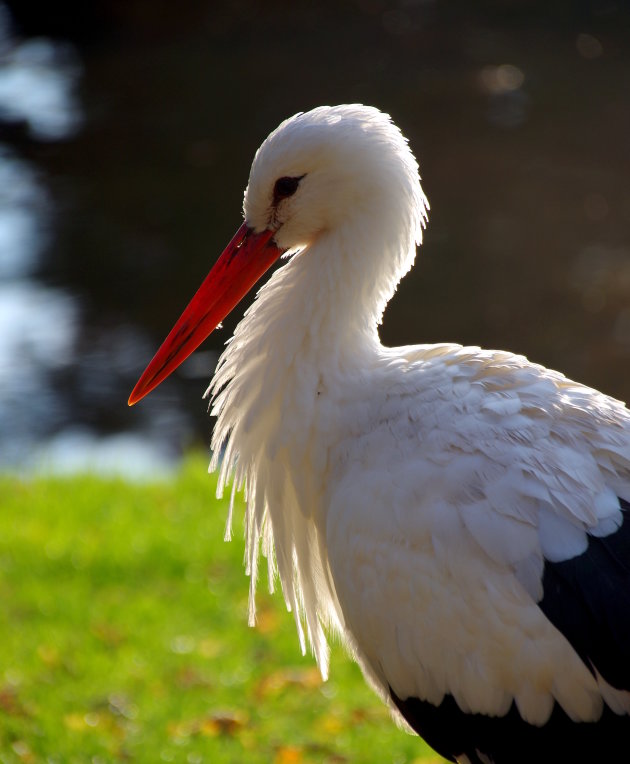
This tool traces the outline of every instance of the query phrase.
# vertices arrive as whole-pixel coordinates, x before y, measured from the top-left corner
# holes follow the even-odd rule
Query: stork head
[[[360,220],[374,220],[374,215],[394,226],[397,221],[392,219],[392,206],[402,213],[406,204],[419,208],[418,167],[404,137],[388,116],[374,108],[360,105],[319,107],[307,113],[300,113],[284,121],[261,145],[254,158],[244,200],[244,214],[247,225],[255,231],[272,230],[275,243],[285,251],[307,246],[320,234]]]
[[[411,265],[428,206],[420,186],[417,165],[404,137],[388,116],[373,108],[360,105],[346,105],[333,107],[319,107],[307,113],[300,113],[283,122],[264,142],[255,155],[244,200],[245,221],[221,256],[137,383],[129,399],[130,406],[140,400],[176,368],[214,329],[281,254],[309,247],[321,235],[346,227],[358,235],[367,223],[383,240],[382,249],[390,248],[393,260],[390,280],[393,285]],[[398,236],[387,246],[388,228]]]

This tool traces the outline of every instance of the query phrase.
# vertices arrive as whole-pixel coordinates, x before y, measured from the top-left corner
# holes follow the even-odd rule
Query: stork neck
[[[277,334],[286,336],[287,332],[306,340],[306,346],[316,353],[318,348],[329,357],[339,352],[351,357],[354,350],[365,352],[380,345],[377,329],[385,306],[393,294],[401,276],[410,266],[401,255],[403,237],[397,237],[395,241],[388,241],[386,236],[372,226],[367,231],[348,225],[337,230],[324,232],[307,248],[296,256],[275,274],[259,295],[260,309],[268,300],[275,303],[273,312],[277,321],[283,325],[285,331]]]

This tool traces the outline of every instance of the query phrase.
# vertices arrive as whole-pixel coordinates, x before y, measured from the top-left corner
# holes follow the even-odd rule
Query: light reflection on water
[[[52,376],[59,367],[71,362],[76,326],[76,307],[71,298],[58,291],[39,286],[28,280],[22,279],[0,285],[0,383],[2,390],[0,401],[0,446],[5,464],[14,465],[20,463],[36,441],[61,424],[65,415],[51,383]]]
[[[31,137],[36,140],[49,141],[68,139],[80,129],[83,116],[74,92],[81,72],[77,56],[69,45],[61,45],[45,39],[34,39],[11,45],[9,35],[0,33],[3,44],[0,53],[2,72],[0,79],[0,113],[4,121],[23,121],[27,123]]]
[[[0,146],[0,279],[11,280],[28,277],[39,263],[47,238],[49,207],[47,196],[32,167],[26,162],[15,157],[6,149]],[[0,84],[3,75],[0,69]]]
[[[30,163],[0,144],[0,469],[66,473],[84,470],[125,475],[136,479],[168,475],[173,465],[173,454],[151,443],[148,433],[99,435],[86,426],[77,426],[75,385],[64,390],[64,378],[71,374],[87,396],[99,397],[99,383],[119,367],[128,368],[135,359],[139,344],[137,332],[129,331],[108,338],[108,352],[99,354],[99,343],[95,341],[92,351],[80,358],[79,335],[81,308],[74,293],[45,285],[36,277],[52,235],[51,230],[55,210],[45,180]],[[40,38],[21,41],[12,36],[7,9],[0,3],[0,123],[24,126],[31,141],[51,142],[71,139],[81,128],[83,117],[76,92],[81,74],[79,57],[71,46]]]
[[[58,425],[63,417],[62,409],[51,384],[51,375],[72,360],[78,317],[78,306],[70,294],[38,283],[33,277],[47,242],[47,224],[50,208],[44,188],[29,164],[4,150],[0,154],[0,390],[0,443],[1,463],[6,466],[15,466],[21,463],[36,443]],[[0,91],[3,76],[0,72]]]
[[[108,436],[98,435],[84,428],[67,428],[63,431],[35,447],[26,463],[22,463],[28,472],[39,474],[49,474],[70,475],[87,471],[108,476],[123,476],[127,479],[136,480],[154,479],[165,480],[173,475],[176,461],[146,436],[129,433],[120,433]]]

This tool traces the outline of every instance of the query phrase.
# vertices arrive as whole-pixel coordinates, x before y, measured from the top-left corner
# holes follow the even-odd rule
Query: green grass
[[[227,507],[214,499],[215,478],[207,475],[203,458],[191,458],[170,483],[135,485],[90,476],[34,479],[0,478],[0,758],[1,764],[147,762],[304,764],[312,762],[439,762],[421,741],[399,730],[338,645],[333,648],[330,682],[321,684],[312,657],[300,654],[292,616],[286,612],[280,593],[270,597],[262,580],[259,592],[259,627],[247,628],[247,580],[242,569],[243,543],[239,535],[229,545],[222,542]]]

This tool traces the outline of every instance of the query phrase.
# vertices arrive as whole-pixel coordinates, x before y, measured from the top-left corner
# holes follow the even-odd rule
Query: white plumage
[[[513,354],[447,345],[383,348],[376,333],[384,308],[413,261],[428,209],[412,153],[389,117],[372,108],[356,105],[319,108],[287,120],[265,140],[255,157],[244,202],[246,237],[226,252],[228,268],[259,235],[290,258],[263,287],[230,340],[208,390],[216,417],[211,468],[220,470],[219,492],[234,475],[234,489],[245,488],[247,565],[251,577],[250,620],[256,619],[254,599],[260,552],[266,557],[270,587],[278,575],[287,605],[294,612],[302,650],[309,641],[324,677],[328,670],[327,628],[339,631],[371,685],[444,755],[458,761],[527,761],[535,754],[544,763],[575,744],[614,754],[629,735],[630,590],[615,588],[630,583],[630,542],[624,517],[630,497],[630,413],[621,403]],[[186,312],[135,388],[132,403],[150,390],[204,338],[188,341],[202,319]],[[601,577],[602,601],[581,589],[596,588]]]

